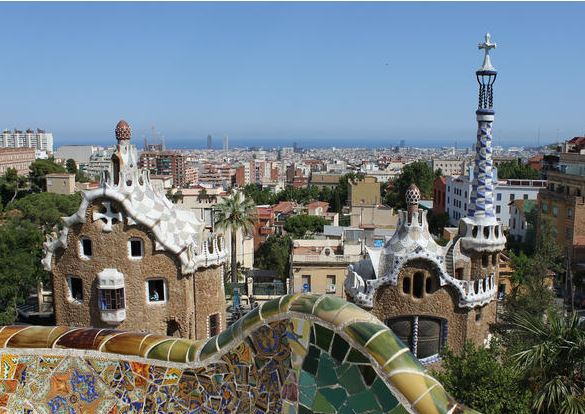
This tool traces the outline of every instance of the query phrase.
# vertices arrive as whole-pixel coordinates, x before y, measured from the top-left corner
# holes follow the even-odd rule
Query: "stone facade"
[[[195,339],[202,339],[218,333],[225,325],[225,301],[223,281],[223,267],[227,253],[222,239],[213,234],[204,234],[204,225],[193,213],[180,209],[154,190],[149,180],[148,172],[136,168],[136,151],[129,141],[129,127],[119,124],[116,132],[119,143],[114,153],[111,171],[118,172],[118,178],[105,176],[100,188],[84,192],[82,203],[77,213],[64,219],[65,227],[46,242],[43,263],[52,273],[56,322],[60,325],[114,328]]]

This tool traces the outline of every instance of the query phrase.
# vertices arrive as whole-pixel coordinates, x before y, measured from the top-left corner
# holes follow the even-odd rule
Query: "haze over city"
[[[498,80],[498,122],[494,127],[494,145],[535,145],[539,136],[542,144],[584,133],[582,68],[585,64],[585,48],[580,35],[585,7],[582,3],[490,3],[490,19],[482,19],[485,3],[368,3],[248,3],[244,4],[208,3],[96,3],[24,4],[2,3],[0,7],[4,28],[1,43],[4,59],[0,84],[6,97],[0,104],[3,127],[41,127],[53,131],[56,144],[106,144],[112,139],[111,123],[122,117],[131,121],[138,139],[149,133],[153,125],[166,137],[168,147],[204,148],[206,134],[212,134],[218,145],[224,135],[230,136],[230,146],[286,146],[296,142],[302,146],[396,146],[403,138],[409,146],[469,146],[476,140],[473,113],[477,87],[472,73],[477,69],[477,33],[496,32]]]

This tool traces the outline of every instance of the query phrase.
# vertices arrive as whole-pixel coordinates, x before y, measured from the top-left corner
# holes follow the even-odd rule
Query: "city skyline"
[[[494,145],[536,145],[539,134],[541,144],[584,134],[579,100],[583,92],[579,69],[585,61],[584,46],[578,42],[578,22],[584,4],[498,3],[488,5],[493,17],[488,26],[475,18],[485,4],[404,4],[400,3],[364,4],[210,4],[206,3],[178,4],[7,4],[0,5],[5,21],[4,55],[14,62],[31,61],[35,65],[4,65],[1,83],[7,97],[0,105],[2,128],[42,127],[54,133],[56,145],[110,142],[113,132],[109,129],[113,121],[123,117],[136,127],[134,138],[141,141],[153,125],[166,137],[168,147],[205,148],[207,134],[214,136],[215,147],[229,134],[230,146],[291,145],[294,140],[302,146],[394,146],[404,139],[408,145],[469,147],[475,140],[473,113],[475,83],[474,72],[480,64],[476,45],[489,30],[498,46],[494,54],[494,65],[504,73],[498,80],[498,122],[494,129]],[[22,21],[28,22],[29,31],[17,30]]]

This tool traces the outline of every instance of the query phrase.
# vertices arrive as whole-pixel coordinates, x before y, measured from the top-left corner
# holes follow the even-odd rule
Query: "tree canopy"
[[[414,183],[419,189],[423,198],[431,198],[433,193],[434,181],[437,175],[429,164],[425,160],[420,160],[409,164],[404,167],[398,177],[392,182],[392,186],[390,190],[386,192],[385,203],[390,206],[396,208],[406,208],[405,194],[409,186]]]
[[[539,173],[527,164],[523,164],[518,160],[514,160],[510,161],[506,161],[501,163],[497,166],[497,172],[498,178],[503,179],[539,179]]]
[[[286,219],[284,226],[284,230],[294,238],[304,238],[308,234],[323,232],[323,226],[329,223],[326,219],[320,216],[315,216],[304,214],[291,216]]]
[[[290,268],[290,255],[292,247],[292,239],[288,236],[277,235],[268,237],[266,241],[261,245],[255,255],[255,267],[267,270],[275,270],[282,279],[288,277]]]
[[[57,164],[51,160],[36,159],[29,167],[30,171],[29,175],[31,182],[32,191],[37,192],[46,191],[46,186],[45,175],[51,173],[63,173],[68,171],[62,166]]]
[[[81,194],[77,193],[70,195],[66,195],[42,192],[30,194],[10,204],[8,207],[17,209],[22,212],[24,218],[39,226],[49,229],[60,223],[62,217],[71,215],[77,211],[81,202]]]
[[[28,220],[20,219],[10,219],[0,226],[0,325],[12,324],[16,319],[16,306],[24,301],[39,282],[48,280],[48,275],[41,267],[42,246],[44,236],[40,229]]]
[[[66,164],[66,171],[72,174],[77,174],[78,170],[77,165],[74,159],[67,159]]]

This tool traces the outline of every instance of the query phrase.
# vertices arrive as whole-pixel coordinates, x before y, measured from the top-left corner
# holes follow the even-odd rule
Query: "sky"
[[[475,71],[482,64],[483,53],[476,48],[488,30],[498,46],[490,55],[499,72],[494,94],[494,144],[504,146],[541,144],[585,134],[585,45],[583,33],[584,3],[464,3],[460,2],[406,3],[265,3],[110,3],[0,3],[2,21],[0,79],[0,128],[43,128],[53,132],[56,144],[112,144],[114,126],[120,118],[129,122],[140,145],[153,126],[164,135],[169,146],[203,148],[210,133],[217,147],[228,134],[231,146],[291,146],[294,141],[303,146],[393,146],[403,139],[409,146],[470,146],[475,139],[477,95]]]

